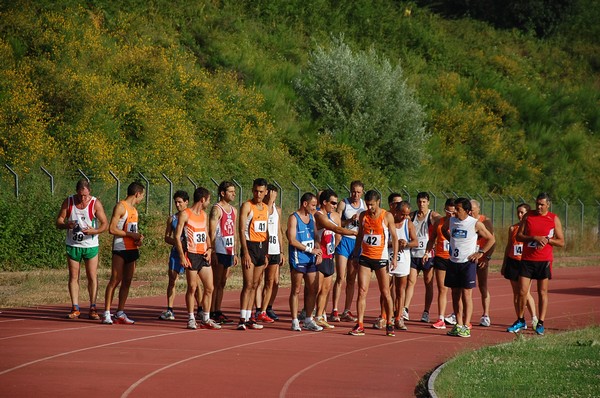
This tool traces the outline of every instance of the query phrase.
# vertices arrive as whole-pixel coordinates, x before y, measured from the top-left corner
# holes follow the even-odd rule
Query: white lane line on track
[[[31,361],[0,372],[0,376],[25,367],[45,361],[50,360],[64,356],[105,347],[126,343],[154,338],[167,336],[179,334],[184,333],[190,333],[190,330],[184,330],[182,331],[174,332],[148,336],[137,338],[108,343],[65,352]]]
[[[45,334],[58,332],[67,331],[79,330],[91,328],[98,327],[97,325],[93,326],[88,326],[75,328],[59,329],[48,330],[40,332],[35,332],[17,335],[4,337],[0,338],[0,341],[5,340],[24,337],[29,337],[29,336]]]
[[[197,355],[177,361],[156,370],[141,378],[130,386],[121,396],[123,398],[127,397],[140,385],[152,377],[161,372],[168,369],[189,361],[206,356],[244,347],[286,339],[302,337],[309,337],[310,335],[306,333],[294,334],[286,336],[251,342],[219,349]]]
[[[7,320],[0,320],[0,323],[11,322],[19,321],[23,321],[26,319],[9,319]]]

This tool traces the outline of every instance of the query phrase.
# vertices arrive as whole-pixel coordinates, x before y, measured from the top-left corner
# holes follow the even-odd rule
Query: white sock
[[[104,311],[104,317],[106,318],[110,318],[111,316],[111,315],[110,311]]]
[[[188,319],[190,319],[195,320],[195,316],[193,312],[188,314]]]
[[[209,318],[209,313],[203,311],[202,314],[202,318],[204,322],[208,322]]]

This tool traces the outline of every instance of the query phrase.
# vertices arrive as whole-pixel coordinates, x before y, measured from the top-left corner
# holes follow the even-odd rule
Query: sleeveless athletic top
[[[389,260],[388,248],[389,232],[385,221],[386,211],[381,208],[381,214],[375,220],[368,214],[365,215],[363,219],[363,240],[361,246],[362,251],[361,255],[374,260]]]
[[[419,211],[415,211],[412,220],[415,226],[417,234],[418,246],[415,248],[411,249],[411,253],[412,257],[419,258],[424,257],[426,248],[429,238],[429,231],[431,220],[430,221],[431,213],[430,209],[426,214],[423,220],[419,221],[417,215]]]
[[[411,257],[411,252],[410,248],[406,248],[398,251],[397,261],[397,265],[400,269],[402,265],[410,265]],[[395,227],[398,240],[404,240],[410,243],[410,238],[407,220],[405,219],[400,227],[397,226]],[[389,253],[390,261],[393,255],[392,244],[391,237],[388,243]]]
[[[435,244],[434,248],[435,256],[440,258],[447,259],[450,257],[449,249],[450,245],[448,240],[446,240],[442,232],[443,226],[447,217],[444,217],[440,219],[437,229],[437,235]]]
[[[344,210],[341,215],[341,220],[348,220],[352,218],[356,214],[360,215],[364,211],[366,210],[366,205],[363,199],[360,199],[360,203],[358,207],[353,207],[350,202],[348,198],[344,199],[345,206]],[[346,226],[347,229],[355,231],[358,231],[358,220],[354,221]],[[356,239],[355,235],[343,235],[351,239]]]
[[[487,239],[478,237],[477,242],[477,249],[484,247],[488,240]],[[479,221],[483,223],[483,222],[487,220],[487,217],[484,215],[479,215],[478,220]]]
[[[335,250],[335,233],[329,229],[323,228],[319,228],[316,232],[318,242],[323,253],[323,259],[328,259],[333,257]],[[327,213],[327,217],[331,222],[331,217],[330,213]],[[322,214],[324,212],[318,211]]]
[[[177,229],[178,221],[178,214],[173,214],[171,217],[171,226],[173,232]],[[187,241],[184,233],[183,232],[180,238],[180,239],[182,243],[184,253],[187,252]],[[173,246],[171,250],[170,257],[174,258],[179,259],[179,254],[176,246]]]
[[[235,253],[234,243],[235,245],[235,228],[236,216],[232,205],[228,214],[223,207],[218,203],[214,205],[220,208],[221,212],[221,217],[217,225],[215,237],[215,252],[219,254],[232,255]]]
[[[314,219],[311,213],[309,216],[309,222],[305,224],[297,212],[293,213],[296,218],[297,223],[296,230],[296,239],[306,247],[315,248],[314,223]],[[313,254],[309,254],[290,245],[289,246],[289,257],[290,265],[294,266],[300,264],[309,264],[313,262],[315,257]]]
[[[267,236],[268,210],[268,205],[262,202],[262,211],[250,200],[249,201],[251,208],[245,226],[245,240],[253,242],[263,242],[267,240]]]
[[[138,213],[136,208],[129,205],[125,200],[119,202],[125,207],[125,214],[118,220],[117,228],[127,232],[138,233]],[[134,250],[139,248],[134,244],[134,240],[128,236],[125,237],[115,236],[113,242],[113,250],[119,251],[124,250]]]
[[[268,228],[269,238],[268,255],[277,255],[281,254],[281,250],[280,243],[278,240],[279,236],[279,213],[275,204],[273,204],[273,213],[269,215],[268,220]]]
[[[477,251],[477,235],[475,227],[478,220],[468,215],[467,218],[462,221],[455,217],[450,217],[449,227],[451,239],[450,242],[450,261],[457,263],[464,263],[468,261],[468,257]]]
[[[555,220],[556,214],[549,212],[545,216],[540,215],[536,212],[527,213],[527,217],[524,231],[527,236],[545,236],[551,238],[554,236]],[[548,244],[538,250],[536,242],[527,242],[523,248],[522,260],[535,261],[553,261],[553,247]]]
[[[93,196],[87,205],[84,209],[80,209],[75,206],[75,200],[74,196],[69,196],[67,200],[68,204],[67,213],[67,221],[76,221],[77,225],[72,229],[67,229],[66,240],[66,245],[74,247],[86,248],[99,247],[99,242],[98,235],[87,235],[82,232],[82,229],[93,228],[97,227],[97,221],[94,208],[97,199]]]
[[[510,237],[510,241],[511,247],[508,253],[508,257],[519,261],[521,260],[524,246],[522,242],[517,241],[517,235],[519,224],[516,224],[511,227],[512,229]]]
[[[208,247],[207,238],[208,240],[207,225],[207,217],[205,212],[201,210],[200,214],[196,214],[189,208],[184,210],[188,215],[188,219],[184,228],[186,239],[188,252],[198,254],[202,254],[206,253]]]

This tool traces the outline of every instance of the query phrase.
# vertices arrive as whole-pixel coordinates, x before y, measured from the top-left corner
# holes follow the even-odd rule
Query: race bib
[[[138,232],[138,223],[136,222],[131,222],[127,224],[127,232],[136,233]]]
[[[379,235],[374,235],[368,234],[363,236],[363,241],[366,245],[373,246],[379,246],[381,243],[381,236]]]
[[[513,246],[513,255],[516,256],[521,256],[523,251],[523,244],[516,244],[514,245]]]
[[[205,243],[206,243],[206,239],[207,235],[205,231],[200,231],[202,232],[194,232],[193,235],[194,242],[198,244]]]
[[[328,255],[333,255],[335,251],[334,242],[332,241],[333,242],[328,242],[326,246],[327,254]]]
[[[446,240],[444,240],[443,243],[443,250],[447,252],[451,251],[450,250],[450,242]]]
[[[225,236],[227,237],[223,237],[223,244],[225,248],[230,248],[234,246],[234,237],[232,236]]]
[[[263,220],[264,221],[255,221],[254,224],[254,230],[257,232],[262,233],[267,231],[267,222]]]
[[[302,241],[301,244],[305,246],[306,246],[306,248],[311,250],[314,249],[314,241],[312,240],[310,241]]]
[[[276,245],[277,243],[277,235],[269,235],[269,244],[271,244]]]
[[[418,237],[418,244],[417,249],[425,249],[427,245],[428,242],[428,238],[424,237]]]

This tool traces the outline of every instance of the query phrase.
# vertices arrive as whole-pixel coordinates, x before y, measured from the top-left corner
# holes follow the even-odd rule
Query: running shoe
[[[80,311],[77,308],[73,307],[71,311],[66,317],[68,319],[78,319],[80,315]]]
[[[299,320],[297,319],[293,319],[292,322],[291,330],[300,332],[302,330],[299,324]]]
[[[531,325],[533,330],[536,330],[538,322],[538,318],[534,316],[533,318],[532,316],[532,325]]]
[[[175,318],[173,312],[169,310],[165,310],[167,311],[162,312],[159,317],[160,320],[167,320],[171,321],[176,319]]]
[[[349,335],[357,336],[361,336],[365,335],[365,333],[364,328],[360,327],[359,324],[356,324],[351,331],[348,332]]]
[[[219,310],[216,314],[215,319],[214,317],[215,322],[221,325],[226,324],[233,324],[233,321],[230,319],[225,315],[221,312]]]
[[[188,318],[187,329],[197,330],[197,324],[195,320],[195,319],[190,318],[189,320]]]
[[[544,335],[545,329],[545,328],[543,324],[538,322],[535,329],[535,333],[538,335]]]
[[[316,318],[316,324],[324,329],[332,329],[336,327],[330,324],[329,324],[325,318],[325,316],[321,316]]]
[[[472,328],[472,324],[470,323],[464,326],[466,326],[470,331]]]
[[[200,324],[200,328],[203,329],[215,330],[219,330],[221,329],[221,325],[220,325],[213,320],[211,319],[207,320],[209,321],[201,321]]]
[[[452,329],[449,331],[447,333],[448,336],[452,336],[454,337],[458,336],[459,331],[462,327],[463,326],[454,325]]]
[[[386,335],[392,337],[396,336],[395,335],[394,330],[394,326],[391,324],[387,324],[385,328],[386,328]]]
[[[303,329],[305,330],[319,332],[323,330],[323,327],[320,326],[316,324],[316,322],[312,319],[307,320],[309,321],[305,320],[303,324]]]
[[[88,315],[89,319],[95,320],[99,320],[101,319],[99,313],[98,315],[96,307],[90,307]]]
[[[278,321],[279,319],[279,318],[273,310],[272,308],[267,308],[266,314],[272,319],[275,321]]]
[[[404,306],[402,313],[402,318],[407,321],[410,320],[409,317],[409,313],[407,308],[405,307]]]
[[[431,325],[432,328],[439,329],[446,329],[446,327],[445,323],[443,319],[439,319],[439,320]]]
[[[421,322],[428,323],[429,323],[430,320],[428,311],[424,311],[421,318]]]
[[[516,333],[517,333],[521,330],[525,330],[527,327],[526,323],[519,320],[516,320],[513,324],[513,325],[507,328],[507,332]]]
[[[245,330],[247,329],[246,324],[247,323],[243,320],[240,320],[237,326],[237,330]]]
[[[104,316],[101,323],[104,324],[112,325],[113,323],[112,317],[109,314],[108,316]]]
[[[274,323],[275,321],[266,314],[266,310],[265,312],[260,312],[258,316],[257,315],[256,320],[265,323]]]
[[[341,321],[356,322],[357,320],[357,319],[349,310],[345,310],[340,317]]]
[[[115,318],[116,323],[119,324],[132,325],[136,322],[135,321],[127,317],[128,316],[124,313],[121,314],[121,315]]]
[[[467,338],[471,337],[471,330],[466,326],[462,326],[458,331],[458,337]]]
[[[263,325],[258,324],[254,318],[250,318],[245,324],[247,329],[258,330],[259,330],[263,329]]]
[[[448,325],[456,325],[457,322],[456,317],[456,316],[453,312],[452,314],[444,318],[445,323]]]
[[[333,322],[340,322],[341,320],[341,319],[337,310],[333,310],[330,315],[330,320]]]
[[[491,326],[491,321],[489,316],[487,315],[483,315],[480,320],[480,326],[489,327]]]
[[[376,320],[374,324],[373,323],[373,328],[376,329],[380,330],[384,328],[386,320],[380,316],[376,318]]]
[[[400,317],[396,319],[395,324],[395,328],[398,330],[408,330],[407,326],[405,325],[404,320],[402,317]]]
[[[306,317],[306,310],[303,308],[300,313],[298,317],[299,320],[303,321]]]

